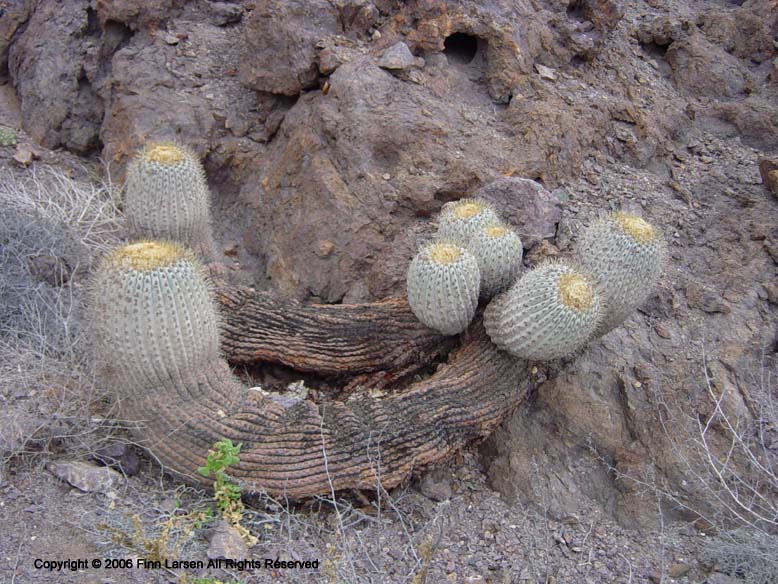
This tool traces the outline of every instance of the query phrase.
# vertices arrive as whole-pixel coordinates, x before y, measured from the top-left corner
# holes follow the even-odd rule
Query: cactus
[[[95,347],[100,361],[109,368],[114,380],[131,391],[142,392],[182,378],[183,373],[219,358],[220,354],[217,318],[203,271],[193,254],[175,243],[144,241],[123,246],[104,257],[93,278],[90,319],[95,333]]]
[[[519,236],[512,230],[503,225],[493,224],[477,230],[470,240],[467,248],[475,257],[478,262],[481,277],[480,292],[481,297],[488,299],[510,287],[519,275],[522,265],[523,248]]]
[[[441,240],[450,241],[462,245],[467,245],[474,234],[480,229],[489,225],[500,223],[500,219],[494,210],[484,201],[480,199],[465,198],[455,202],[445,204],[440,213],[438,236]]]
[[[604,315],[595,335],[600,336],[620,325],[654,290],[663,266],[666,248],[664,240],[658,229],[639,217],[626,213],[616,212],[598,219],[583,233],[577,245],[576,254],[578,263],[596,279],[603,296]]]
[[[473,255],[464,248],[449,242],[437,242],[424,247],[414,258],[408,270],[407,279],[408,300],[412,311],[421,322],[443,334],[450,335],[459,333],[466,329],[474,316],[478,303],[480,275],[477,261]]]
[[[128,167],[125,194],[124,211],[127,219],[130,238],[150,238],[176,241],[198,252],[209,261],[215,259],[210,213],[210,195],[202,166],[193,151],[176,143],[162,142],[146,145],[135,157]]]
[[[582,347],[595,331],[601,317],[601,306],[600,297],[592,279],[579,270],[561,261],[547,261],[528,272],[506,292],[496,298],[488,305],[484,314],[484,326],[492,341],[499,347],[517,357],[530,360],[549,360],[563,356]]]

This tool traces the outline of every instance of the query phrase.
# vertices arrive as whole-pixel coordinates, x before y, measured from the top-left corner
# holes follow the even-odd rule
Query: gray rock
[[[557,74],[555,70],[549,67],[536,63],[535,68],[541,78],[546,80],[555,81],[557,78]]]
[[[208,559],[235,559],[242,560],[248,558],[248,549],[243,539],[235,528],[226,519],[221,519],[213,529],[210,534],[210,543],[207,552]]]
[[[218,26],[223,26],[235,23],[241,20],[243,13],[243,8],[241,5],[228,2],[211,2],[209,5],[209,9],[213,23]]]
[[[48,468],[54,475],[80,490],[86,492],[99,492],[105,494],[112,492],[122,478],[119,473],[107,467],[100,467],[81,461],[57,461],[49,464]]]
[[[423,475],[419,484],[419,490],[425,496],[434,501],[445,501],[450,499],[452,494],[452,489],[451,482],[446,469],[433,469]]]
[[[115,468],[128,476],[134,476],[140,471],[140,459],[137,454],[131,446],[123,442],[114,442],[98,450],[95,454],[95,459],[109,467]]]
[[[512,177],[503,177],[479,189],[474,196],[487,200],[496,208],[506,222],[515,227],[519,234],[524,248],[529,250],[544,239],[550,239],[555,236],[557,225],[561,219],[561,203],[558,197],[551,194],[541,185],[531,179]]]
[[[411,52],[406,43],[400,41],[393,45],[385,51],[378,64],[382,68],[390,70],[396,70],[403,71],[415,66],[423,65],[423,59],[417,59]]]

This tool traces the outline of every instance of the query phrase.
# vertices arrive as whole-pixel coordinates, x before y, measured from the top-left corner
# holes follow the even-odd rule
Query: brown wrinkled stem
[[[448,363],[440,366],[432,376],[383,397],[359,391],[345,402],[327,401],[317,404],[307,400],[285,401],[242,386],[222,360],[205,365],[182,382],[123,397],[123,414],[140,422],[144,444],[169,469],[198,481],[197,468],[205,464],[208,449],[224,437],[243,444],[239,463],[230,469],[232,475],[242,480],[247,490],[297,499],[349,488],[368,489],[389,488],[400,483],[413,471],[443,460],[468,443],[487,436],[524,398],[530,385],[525,364],[496,349],[478,321],[465,334],[462,346],[451,353]],[[320,332],[318,321],[296,315],[283,326],[299,327],[293,357],[283,356],[283,348],[276,349],[278,362],[294,361],[305,346],[300,339],[314,339],[308,349],[313,353],[303,361],[309,366],[327,357],[315,354]],[[327,351],[336,351],[337,343],[349,338],[333,337]],[[341,316],[346,320],[350,307],[343,307]],[[363,314],[363,308],[355,308],[356,314]]]
[[[315,373],[324,376],[341,376],[380,372],[385,376],[407,375],[453,347],[457,339],[444,336],[426,327],[414,316],[405,298],[394,298],[380,302],[352,305],[305,304],[242,288],[217,288],[215,295],[222,315],[222,348],[228,360],[236,366],[264,362],[283,364],[299,371]]]

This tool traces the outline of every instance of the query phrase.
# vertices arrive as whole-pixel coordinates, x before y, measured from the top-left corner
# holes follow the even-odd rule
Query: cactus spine
[[[473,255],[463,247],[447,242],[437,242],[424,247],[414,258],[408,270],[407,279],[407,288],[409,304],[413,312],[421,322],[443,334],[450,335],[459,333],[466,329],[474,316],[478,303],[480,275],[477,261]]]
[[[561,357],[582,347],[594,332],[601,317],[601,306],[600,297],[593,282],[587,275],[561,261],[547,261],[528,272],[506,292],[495,299],[488,306],[484,315],[484,325],[492,341],[499,347],[517,357],[530,360],[549,360]]]
[[[666,249],[664,240],[659,230],[641,218],[630,214],[618,212],[600,218],[585,230],[578,243],[576,251],[577,262],[595,277],[603,294],[604,316],[595,334],[599,337],[623,323],[637,307],[641,305],[654,290],[663,266]]]
[[[93,279],[90,319],[95,330],[95,347],[100,361],[109,368],[114,381],[132,391],[142,392],[180,380],[186,374],[220,357],[217,317],[203,272],[193,254],[174,243],[144,241],[126,245],[115,250],[103,259]]]
[[[448,203],[442,208],[439,220],[438,237],[443,240],[454,242],[460,245],[467,245],[474,234],[482,228],[500,222],[498,215],[486,202],[480,199],[465,198],[455,202]]]
[[[503,225],[495,224],[478,229],[470,240],[467,249],[475,256],[478,263],[481,277],[480,294],[482,298],[490,298],[510,287],[519,275],[522,265],[523,250],[521,241],[518,235],[512,230]]]
[[[124,210],[131,238],[152,238],[176,241],[198,252],[206,259],[213,260],[215,255],[211,228],[210,205],[210,195],[202,166],[192,150],[174,143],[162,142],[145,145],[128,166],[125,194]]]

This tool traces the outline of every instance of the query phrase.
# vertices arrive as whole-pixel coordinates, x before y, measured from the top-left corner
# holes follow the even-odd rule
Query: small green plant
[[[233,482],[225,471],[229,466],[239,462],[239,454],[242,444],[233,445],[231,440],[225,438],[215,443],[213,448],[209,451],[205,466],[198,469],[199,474],[207,478],[214,477],[214,498],[217,508],[223,517],[231,523],[249,545],[256,545],[257,539],[240,523],[243,516],[244,506],[241,498],[242,494],[240,487]]]
[[[228,583],[222,580],[212,577],[191,577],[187,575],[183,575],[179,580],[179,584],[228,584]],[[242,584],[238,581],[232,580],[230,584]]]
[[[18,141],[18,134],[14,129],[10,128],[0,128],[0,146],[6,147],[9,146],[15,146]]]

